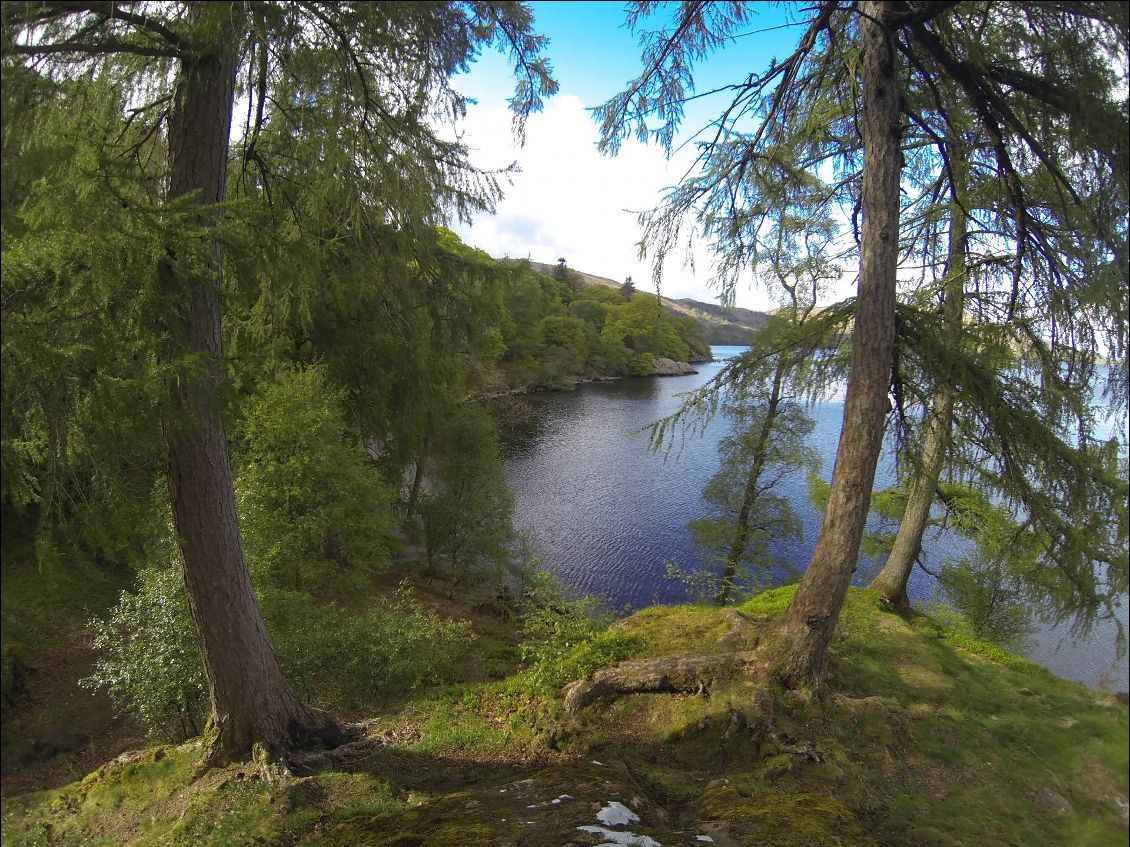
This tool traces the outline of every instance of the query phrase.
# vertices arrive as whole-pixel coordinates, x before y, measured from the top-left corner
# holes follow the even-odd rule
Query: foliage
[[[102,80],[80,85],[61,83],[28,68],[3,63],[3,169],[2,261],[3,319],[0,377],[2,493],[5,505],[36,521],[40,559],[45,565],[67,554],[116,563],[150,554],[152,492],[163,462],[157,435],[161,372],[141,337],[155,309],[154,272],[156,256],[151,248],[150,222],[130,213],[137,189],[113,175],[103,143],[106,135],[120,133],[131,142],[137,136],[123,124],[115,91]]]
[[[502,263],[512,273],[504,288],[503,340],[506,349],[499,362],[508,384],[553,389],[572,388],[579,380],[607,376],[652,374],[651,361],[657,355],[685,362],[692,353],[706,359],[710,353],[697,322],[687,316],[669,313],[661,309],[653,297],[594,284],[586,285],[576,273],[566,269],[566,282],[559,282],[560,264],[550,276],[533,270],[528,262]]]
[[[682,585],[688,598],[692,603],[701,604],[715,602],[719,595],[723,579],[722,575],[714,570],[703,568],[685,568],[672,561],[666,561],[664,565],[665,569],[664,578]],[[705,540],[700,540],[700,530],[698,526],[702,521],[693,521],[688,525],[697,544],[706,544]],[[740,603],[741,596],[735,596]],[[719,539],[719,543],[724,543],[724,539]]]
[[[412,598],[409,586],[404,582],[391,596],[377,599],[369,609],[351,610],[331,604],[315,604],[305,593],[281,590],[263,592],[263,608],[283,669],[307,702],[340,711],[367,714],[376,704],[383,704],[415,689],[452,680],[461,669],[469,648],[472,633],[466,622],[442,620]]]
[[[418,688],[450,680],[461,666],[472,634],[465,623],[442,620],[413,600],[407,585],[401,585],[390,597],[376,599],[370,608],[355,609],[316,602],[308,593],[271,588],[261,591],[261,603],[283,670],[308,701],[333,710],[365,711]],[[97,658],[94,673],[81,684],[109,692],[119,713],[134,714],[153,735],[181,741],[202,731],[208,707],[207,688],[200,653],[194,633],[179,567],[151,567],[140,572],[136,589],[123,593],[108,616],[94,619]]]
[[[467,402],[456,408],[448,419],[438,424],[437,449],[432,461],[432,487],[422,498],[420,510],[425,536],[427,560],[433,574],[441,572],[450,581],[452,594],[463,581],[482,579],[492,569],[498,574],[505,566],[509,557],[508,547],[512,536],[511,520],[513,501],[499,456],[498,440],[489,412]]]
[[[253,574],[263,583],[298,590],[331,583],[333,575],[361,564],[379,565],[387,561],[389,493],[353,435],[344,426],[344,393],[328,383],[324,367],[314,366],[301,371],[283,372],[274,383],[264,385],[248,406],[242,429],[241,465],[236,485],[247,558]]]
[[[561,584],[550,573],[539,570],[531,575],[522,601],[522,637],[521,652],[530,682],[536,687],[558,688],[571,680],[582,678],[592,671],[618,661],[630,652],[633,642],[631,638],[608,630],[613,617],[596,597],[589,596],[579,599],[568,599]]]
[[[659,303],[650,296],[637,294],[629,301],[611,311],[605,321],[602,336],[621,344],[635,355],[646,353],[679,361],[686,361],[690,352],[690,346],[680,337],[677,324],[665,316]]]
[[[557,691],[532,692],[511,680],[416,696],[379,717],[373,731],[385,740],[346,772],[320,771],[281,793],[248,778],[245,764],[199,780],[193,747],[158,747],[110,763],[66,787],[4,799],[3,835],[6,846],[48,843],[71,845],[98,843],[196,845],[276,844],[419,843],[485,845],[505,840],[537,847],[566,843],[577,834],[577,808],[599,809],[613,795],[647,801],[624,800],[643,819],[637,828],[664,844],[685,843],[687,834],[720,828],[764,847],[794,847],[798,843],[961,845],[1057,844],[1066,847],[1122,843],[1126,829],[1119,805],[1127,790],[1127,710],[1112,698],[1050,675],[1028,662],[919,616],[909,620],[880,611],[875,591],[850,590],[833,652],[834,694],[818,697],[782,694],[756,679],[716,680],[705,697],[661,693],[601,700],[561,728]],[[700,607],[654,607],[624,620],[618,628],[639,637],[631,659],[710,651],[733,624],[734,611]],[[772,623],[787,607],[791,588],[776,590],[741,607],[747,618]],[[439,759],[443,770],[409,767]],[[674,808],[683,812],[666,820],[656,812]]]
[[[971,552],[957,559],[944,561],[938,580],[942,595],[961,613],[973,636],[1012,648],[1021,646],[1025,637],[1034,629],[1035,615],[1041,608],[1054,609],[1056,602],[1041,572],[1040,561],[1049,545],[1029,523],[1017,521],[1005,506],[990,500],[979,491],[968,486],[951,484],[943,487],[946,525],[970,539],[974,546]]]
[[[954,609],[959,611],[957,618],[961,623],[950,624],[956,630],[966,632],[976,638],[998,644],[1011,649],[1020,649],[1034,628],[1034,617],[1023,584],[998,561],[976,555],[961,560],[944,568],[939,574],[938,585]],[[943,611],[940,603],[931,607],[931,614],[936,616]]]
[[[861,551],[866,555],[873,558],[879,558],[889,553],[894,542],[900,521],[906,505],[906,490],[898,485],[872,492],[868,523],[865,528],[861,544]],[[829,484],[814,472],[810,472],[806,478],[808,500],[812,506],[821,513],[826,509],[830,488]]]
[[[1016,519],[1031,521],[1047,546],[1039,569],[1058,618],[1112,616],[1117,596],[1126,592],[1125,521],[1126,481],[1108,473],[1095,442],[1090,406],[1096,357],[1108,354],[1119,362],[1104,389],[1125,406],[1127,187],[1125,72],[1130,32],[1124,12],[1113,5],[904,4],[827,2],[804,7],[795,50],[726,87],[721,112],[707,122],[696,162],[656,209],[642,215],[642,250],[651,256],[658,281],[670,255],[702,235],[714,253],[717,284],[731,297],[737,281],[794,251],[796,232],[860,263],[857,335],[848,403],[865,393],[869,401],[848,413],[838,469],[857,456],[860,463],[834,476],[833,508],[824,526],[843,529],[821,534],[790,633],[806,633],[800,604],[820,602],[825,610],[809,619],[835,622],[866,516],[871,477],[878,457],[878,419],[862,424],[862,412],[876,418],[887,374],[901,416],[909,393],[920,408],[934,391],[955,391],[965,476],[1010,503]],[[627,25],[640,36],[641,74],[596,111],[603,150],[615,154],[628,136],[674,150],[695,79],[693,67],[746,32],[754,8],[742,3],[680,3],[668,17],[660,4],[637,2],[627,6]],[[969,318],[1025,357],[1023,365],[1009,371],[987,365],[976,342],[954,344],[936,307],[952,201],[969,226],[972,266],[966,293]],[[860,246],[888,223],[860,228],[860,219],[891,222],[882,242],[899,250],[878,251],[865,263]],[[920,281],[903,280],[904,300],[892,322],[896,264],[923,268]],[[836,218],[852,221],[855,238],[836,243]],[[879,103],[889,104],[883,131],[862,132],[880,112]],[[866,142],[897,147],[897,154],[863,155]],[[887,331],[893,326],[898,340],[892,357]],[[829,625],[809,652],[816,660]],[[877,44],[891,53],[874,65]]]
[[[814,426],[813,421],[797,403],[781,400],[778,389],[777,398],[765,398],[753,393],[737,396],[723,407],[723,416],[732,428],[731,433],[719,440],[720,468],[702,490],[708,513],[689,524],[695,544],[707,552],[712,561],[730,564],[737,571],[731,575],[731,584],[747,583],[747,590],[763,583],[773,562],[767,545],[775,539],[800,538],[803,526],[793,513],[788,499],[773,491],[786,476],[808,470],[812,473],[819,463],[819,455],[806,442]],[[751,577],[750,568],[761,572]]]
[[[355,293],[333,282],[366,278],[385,255],[401,280],[418,266],[416,233],[433,233],[452,216],[465,220],[499,200],[501,175],[474,167],[456,129],[468,102],[450,83],[486,47],[497,46],[512,57],[518,80],[510,102],[519,136],[526,117],[556,90],[529,12],[522,4],[454,4],[180,3],[111,8],[5,4],[0,38],[4,67],[36,71],[78,90],[77,107],[88,90],[103,93],[102,107],[67,110],[89,157],[59,156],[52,173],[36,181],[43,199],[61,214],[39,216],[24,202],[21,238],[4,237],[4,274],[21,280],[28,327],[55,309],[51,289],[74,285],[74,303],[91,290],[128,306],[120,329],[92,297],[86,321],[108,327],[108,345],[84,348],[79,374],[90,384],[105,362],[112,377],[131,357],[145,380],[109,385],[117,404],[105,421],[129,429],[117,455],[165,458],[188,590],[217,701],[238,685],[252,686],[256,708],[232,709],[226,717],[243,728],[215,735],[218,754],[249,757],[253,740],[280,755],[313,718],[285,690],[254,599],[238,592],[247,575],[223,420],[229,387],[222,344],[225,269],[249,310],[266,355],[229,360],[252,392],[277,352],[301,351],[308,341],[290,334],[297,326],[309,331],[317,293]],[[322,558],[375,555],[375,546],[352,532],[363,516],[329,509],[313,485],[347,483],[344,504],[383,513],[386,503],[345,455],[344,479],[319,461],[336,425],[314,432],[321,444],[297,443],[297,455],[254,456],[257,438],[270,450],[289,440],[268,412],[249,435],[252,455],[246,473],[254,548],[268,572],[295,565],[321,533]],[[50,355],[70,347],[68,333],[48,334],[30,359],[36,387],[51,386],[60,417],[38,415],[40,403],[23,403],[9,426],[9,395],[23,389],[4,383],[4,438],[6,497],[52,505],[56,492],[36,489],[34,471],[53,471],[55,449],[41,449],[56,433],[99,418],[66,414],[67,387]],[[256,678],[235,674],[227,649],[255,650]],[[242,131],[230,132],[236,98],[248,105]],[[19,133],[21,144],[50,128],[43,120]],[[380,294],[358,300],[379,315]],[[91,226],[113,215],[121,219],[119,228]],[[5,349],[5,378],[10,358],[23,365],[19,354]],[[6,124],[4,158],[14,153]],[[255,300],[252,289],[283,294]],[[240,607],[218,599],[244,596]]]
[[[139,572],[137,588],[132,592],[124,592],[106,618],[96,618],[93,623],[96,633],[94,643],[98,656],[93,674],[82,682],[84,686],[103,688],[109,693],[119,712],[132,712],[150,732],[174,740],[181,740],[200,734],[208,706],[208,695],[203,665],[192,625],[179,567],[149,567]]]

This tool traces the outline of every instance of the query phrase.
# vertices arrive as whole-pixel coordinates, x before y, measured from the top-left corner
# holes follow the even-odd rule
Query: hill
[[[394,705],[366,723],[364,740],[306,760],[301,776],[262,763],[195,774],[199,750],[192,745],[156,747],[122,756],[62,789],[4,799],[3,844],[366,845],[370,847],[465,845],[758,845],[951,847],[955,845],[1106,845],[1127,843],[1127,707],[1112,697],[1089,690],[918,614],[907,619],[881,609],[875,592],[852,589],[833,644],[828,683],[819,693],[782,691],[757,676],[757,652],[771,643],[773,621],[784,611],[794,588],[769,591],[735,609],[695,606],[647,608],[572,649],[540,688],[528,673],[426,692]],[[715,669],[700,687],[680,671],[695,662]],[[557,684],[576,677],[588,679],[571,693],[572,712],[565,709]],[[654,692],[624,693],[632,686]]]
[[[746,345],[751,343],[752,333],[765,324],[769,317],[766,313],[739,307],[729,308],[688,298],[674,299],[661,296],[660,300],[664,308],[671,313],[692,316],[697,320],[707,343],[713,345]],[[600,285],[619,289],[622,283],[614,280],[570,268],[587,285]],[[553,274],[555,265],[530,261],[531,266],[542,273]]]

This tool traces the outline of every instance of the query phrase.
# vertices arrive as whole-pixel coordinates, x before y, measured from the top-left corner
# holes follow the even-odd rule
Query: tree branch
[[[3,54],[14,55],[56,55],[70,53],[90,55],[103,55],[126,53],[148,57],[169,58],[179,58],[182,52],[171,48],[151,47],[113,39],[99,42],[67,42],[52,44],[17,44],[5,45],[0,50]]]

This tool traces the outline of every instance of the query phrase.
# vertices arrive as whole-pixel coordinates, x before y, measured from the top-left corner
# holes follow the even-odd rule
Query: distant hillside
[[[751,343],[752,334],[769,319],[766,313],[738,307],[729,308],[688,298],[676,300],[665,297],[660,297],[663,307],[670,312],[692,316],[699,322],[705,341],[712,345],[745,345]],[[622,283],[611,279],[570,268],[587,285],[601,285],[618,289]],[[530,261],[531,266],[540,272],[552,275],[556,265]],[[645,289],[640,289],[642,293],[647,293]]]
[[[687,298],[676,301],[698,319],[708,342],[713,345],[750,345],[753,333],[768,321],[769,315],[763,312],[737,307],[727,308],[714,303],[708,303]]]

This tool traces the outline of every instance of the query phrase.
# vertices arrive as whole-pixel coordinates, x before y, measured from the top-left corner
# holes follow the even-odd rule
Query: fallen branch
[[[754,652],[731,652],[718,654],[683,654],[638,661],[627,661],[595,672],[585,679],[573,682],[564,689],[564,705],[567,712],[573,715],[599,697],[610,694],[652,693],[670,691],[699,691],[718,681],[734,677],[744,668],[753,662]]]

